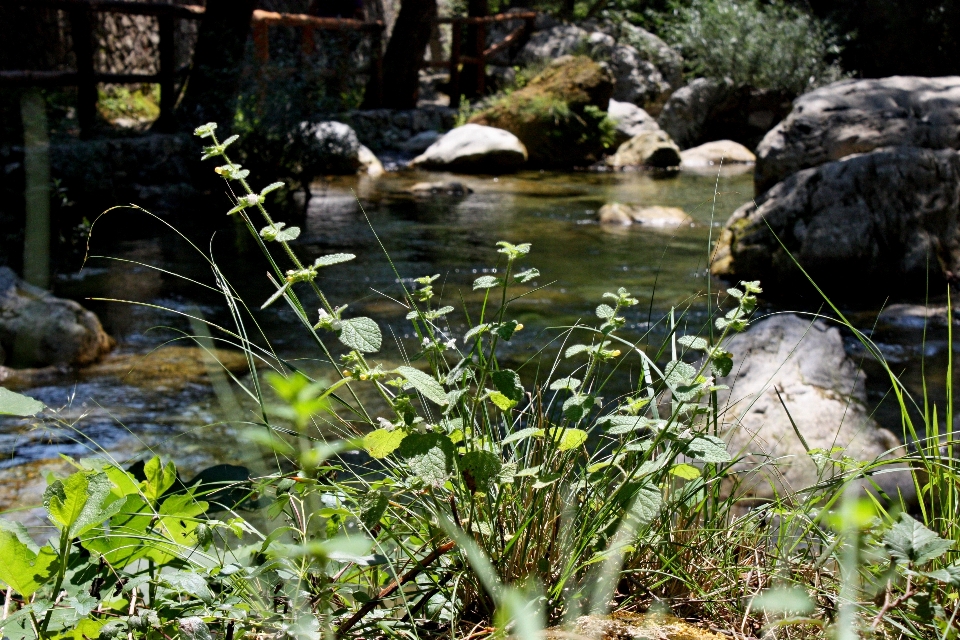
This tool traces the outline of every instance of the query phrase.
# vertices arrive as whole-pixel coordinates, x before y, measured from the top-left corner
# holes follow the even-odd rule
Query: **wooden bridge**
[[[30,0],[31,4],[65,11],[68,17],[77,65],[76,70],[54,71],[0,70],[0,86],[76,86],[78,90],[77,116],[82,135],[89,133],[95,125],[99,83],[124,84],[156,83],[160,85],[160,119],[166,122],[172,115],[179,92],[177,84],[188,72],[187,68],[177,69],[175,58],[175,30],[177,20],[201,20],[205,12],[204,7],[196,5],[176,5],[118,0]],[[521,46],[533,31],[536,12],[519,12],[491,16],[440,18],[436,24],[452,24],[451,55],[449,60],[426,62],[425,66],[449,69],[451,106],[458,106],[461,92],[467,85],[479,96],[485,91],[485,68],[488,58],[513,45]],[[159,29],[158,74],[96,72],[94,62],[95,49],[92,16],[96,13],[156,16]],[[382,41],[384,26],[382,22],[292,14],[255,10],[251,22],[255,56],[262,66],[270,60],[270,26],[282,26],[299,28],[303,53],[312,53],[315,48],[315,31],[354,31],[369,34],[372,56],[369,72],[372,78],[367,90],[375,93],[366,104],[378,106],[382,98],[383,53]],[[522,23],[499,42],[487,47],[487,26],[493,23],[510,21]],[[476,55],[462,55],[462,43],[468,31],[474,34]],[[475,65],[479,71],[471,78],[462,78],[461,65]],[[464,26],[475,27],[465,31]]]

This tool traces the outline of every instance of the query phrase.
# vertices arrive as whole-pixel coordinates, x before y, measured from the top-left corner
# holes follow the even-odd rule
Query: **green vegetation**
[[[687,62],[691,75],[721,80],[730,79],[734,85],[786,91],[797,94],[842,78],[842,71],[835,61],[839,53],[837,41],[826,24],[810,14],[779,0],[768,4],[752,0],[694,0],[687,5],[676,7],[672,13],[661,17],[665,22],[662,34],[667,41],[678,48]]]
[[[160,88],[159,84],[139,86],[133,89],[122,85],[108,85],[98,90],[98,109],[101,116],[110,123],[122,118],[132,119],[149,124],[159,117]]]
[[[221,338],[244,348],[253,376],[235,383],[257,404],[245,437],[268,450],[276,468],[248,482],[182,482],[172,464],[153,457],[134,473],[107,459],[77,461],[75,474],[51,479],[44,500],[51,537],[41,546],[19,525],[0,519],[0,579],[7,587],[2,627],[6,638],[132,638],[206,640],[210,638],[465,637],[479,627],[493,637],[533,638],[542,626],[614,609],[669,609],[739,633],[783,637],[870,637],[954,638],[960,583],[960,504],[952,446],[952,394],[942,421],[936,408],[923,403],[923,425],[911,419],[912,401],[889,368],[893,394],[917,451],[907,459],[922,500],[914,519],[904,505],[854,488],[888,469],[889,461],[864,463],[812,449],[823,471],[820,483],[749,508],[737,495],[736,461],[719,437],[723,417],[714,377],[728,375],[734,362],[724,346],[728,337],[747,328],[761,291],[754,281],[727,290],[700,335],[676,335],[685,314],[674,310],[659,320],[671,330],[659,347],[624,331],[627,316],[641,301],[623,288],[606,294],[595,310],[596,322],[557,329],[542,350],[510,369],[504,353],[521,326],[511,315],[510,301],[529,293],[540,273],[530,265],[531,244],[497,243],[497,270],[472,282],[479,304],[445,305],[430,274],[405,281],[402,300],[421,348],[398,366],[374,361],[383,339],[378,324],[328,300],[317,275],[355,257],[342,252],[302,263],[291,245],[301,231],[272,219],[264,204],[279,182],[256,191],[226,153],[236,137],[219,142],[212,123],[196,130],[209,143],[204,155],[239,194],[229,214],[238,217],[264,252],[277,290],[262,306],[286,303],[324,357],[323,377],[311,377],[247,336],[257,324],[212,262],[236,326],[215,327]],[[57,413],[24,396],[0,390],[0,413],[58,421]],[[459,342],[443,331],[446,316],[463,312],[471,328]],[[879,349],[832,310],[881,363]],[[261,378],[255,363],[273,369]]]

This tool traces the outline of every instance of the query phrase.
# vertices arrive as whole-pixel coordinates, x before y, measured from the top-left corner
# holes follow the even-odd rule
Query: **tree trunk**
[[[423,64],[425,51],[430,39],[434,22],[437,16],[437,0],[403,0],[384,58],[383,77],[383,106],[388,108],[411,109],[416,107],[419,90],[419,71]]]
[[[207,0],[205,14],[200,26],[192,67],[185,94],[177,115],[177,120],[182,128],[189,130],[208,122],[216,122],[222,127],[229,128],[233,122],[240,83],[243,59],[252,16],[257,0]]]
[[[461,93],[468,99],[482,98],[480,88],[484,85],[482,76],[485,72],[485,65],[480,65],[473,63],[463,64],[462,75],[462,88]],[[477,56],[486,45],[485,40],[478,25],[467,25],[466,34],[463,44],[463,53],[468,56]],[[481,17],[489,15],[488,0],[468,0],[468,17]]]
[[[44,289],[49,286],[50,274],[51,240],[50,201],[51,176],[46,102],[40,89],[31,88],[24,91],[21,100],[21,109],[24,134],[25,207],[26,211],[24,240],[23,275],[27,282]]]

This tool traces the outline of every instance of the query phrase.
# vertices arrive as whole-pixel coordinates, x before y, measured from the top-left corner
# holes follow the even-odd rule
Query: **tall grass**
[[[291,243],[300,232],[271,218],[264,204],[278,183],[255,192],[244,169],[228,159],[233,138],[219,143],[212,124],[196,131],[211,142],[204,155],[223,163],[216,169],[237,191],[233,210],[261,249],[277,292],[262,304],[286,304],[322,356],[321,370],[309,372],[275,354],[246,305],[211,259],[216,288],[223,292],[234,326],[208,325],[215,337],[245,350],[251,375],[232,382],[256,409],[245,416],[245,437],[268,452],[273,468],[247,483],[184,485],[171,465],[154,458],[138,476],[111,459],[78,463],[77,474],[52,482],[45,504],[57,535],[41,548],[16,526],[0,520],[0,578],[8,587],[3,629],[10,637],[205,637],[427,637],[536,636],[542,628],[616,610],[672,612],[737,637],[864,637],[874,634],[922,638],[953,638],[960,568],[954,565],[957,503],[953,459],[952,410],[914,402],[875,344],[828,301],[833,321],[847,328],[885,368],[913,451],[905,457],[864,462],[820,455],[822,475],[815,485],[757,504],[745,502],[737,487],[744,474],[720,437],[736,418],[719,401],[717,380],[729,374],[734,360],[724,345],[751,322],[761,288],[751,281],[709,300],[711,321],[698,334],[677,335],[687,310],[674,308],[655,323],[667,335],[659,346],[622,331],[638,298],[621,288],[606,294],[595,310],[596,323],[556,328],[540,351],[511,369],[503,352],[522,325],[511,317],[510,302],[531,292],[535,246],[498,242],[496,276],[480,276],[470,287],[475,304],[446,305],[432,286],[437,276],[395,273],[403,291],[398,297],[417,338],[417,352],[400,350],[402,362],[376,361],[384,339],[378,324],[330,301],[317,276],[354,256],[335,253],[304,264]],[[905,463],[916,485],[919,505],[869,489],[877,474],[901,472]],[[0,412],[34,415],[43,408],[13,394],[0,396]],[[444,317],[461,312],[471,328],[464,336],[448,335]],[[237,492],[262,515],[248,518],[239,509]],[[642,374],[633,381],[626,372],[631,363]]]

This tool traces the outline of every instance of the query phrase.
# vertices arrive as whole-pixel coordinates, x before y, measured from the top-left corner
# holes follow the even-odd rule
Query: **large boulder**
[[[820,472],[816,461],[806,450],[820,449],[825,457],[838,460],[843,456],[866,462],[905,453],[897,437],[874,422],[866,405],[865,376],[845,353],[839,329],[791,314],[778,314],[757,322],[749,330],[730,339],[724,347],[735,355],[732,374],[717,381],[731,388],[719,395],[726,427],[723,436],[732,455],[743,458],[736,466],[742,475],[741,493],[761,500],[772,498],[775,493],[791,493],[805,489],[833,476],[838,471],[834,464],[824,461]],[[897,471],[874,474],[871,478],[895,500],[901,491],[909,503],[916,498],[911,477],[905,468],[897,466]]]
[[[519,65],[539,64],[566,55],[588,53],[593,59],[604,61],[616,81],[613,97],[619,100],[637,104],[656,115],[672,91],[680,85],[682,77],[682,58],[656,35],[634,26],[590,23],[583,26],[558,24],[533,34],[513,61]]]
[[[787,250],[823,289],[848,300],[889,295],[922,295],[926,289],[929,269],[931,291],[960,272],[960,153],[953,150],[935,150],[892,146],[797,172],[733,214],[722,233],[712,271],[718,275],[764,280],[768,290],[784,292],[806,279],[790,258]]]
[[[765,136],[757,149],[758,160],[755,177],[757,193],[764,191],[793,173],[850,155],[888,146],[913,146],[933,149],[960,148],[960,76],[935,78],[895,76],[890,78],[863,80],[845,80],[822,87],[798,97],[788,117]]]
[[[731,83],[699,78],[673,93],[658,116],[658,123],[684,149],[719,139],[731,139],[751,149],[756,148],[764,136],[790,111],[793,95],[782,92],[744,87],[735,88]]]
[[[608,117],[615,125],[615,144],[618,146],[637,135],[647,131],[656,131],[660,129],[656,121],[648,112],[632,103],[619,101],[611,98],[607,111]]]
[[[495,100],[492,105],[476,114],[470,119],[471,123],[504,129],[516,135],[528,150],[531,164],[541,167],[564,168],[589,165],[598,160],[605,149],[606,137],[606,113],[613,88],[613,79],[605,69],[585,56],[565,56],[556,60],[542,73],[531,80],[524,88]]]
[[[670,138],[666,132],[659,130],[653,130],[640,133],[621,145],[614,154],[605,159],[606,164],[617,169],[628,167],[670,168],[679,166],[681,162],[680,148]]]
[[[55,366],[85,366],[97,361],[116,344],[104,331],[96,316],[74,301],[58,298],[47,292],[24,282],[8,267],[0,267],[0,352],[5,353],[5,361],[0,363],[15,368]]]
[[[506,130],[475,124],[467,124],[445,134],[412,161],[414,167],[435,170],[443,170],[467,173],[502,173],[516,170],[526,162],[528,155],[526,147],[515,135]]]
[[[300,128],[300,137],[302,148],[299,159],[303,171],[307,176],[328,175],[347,175],[356,173],[361,167],[361,145],[356,133],[349,125],[334,121],[313,123],[303,122]]]

